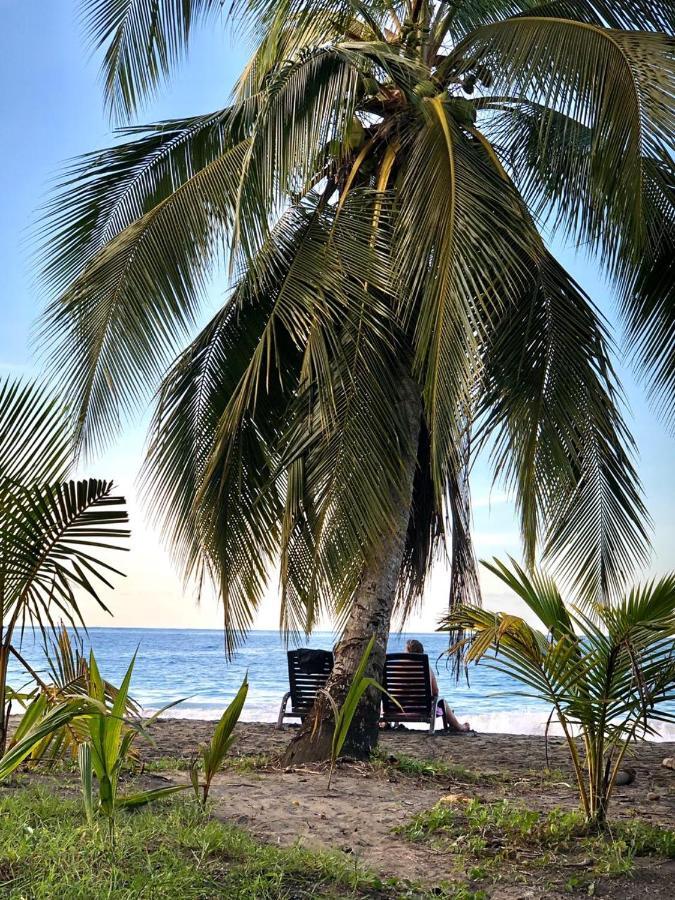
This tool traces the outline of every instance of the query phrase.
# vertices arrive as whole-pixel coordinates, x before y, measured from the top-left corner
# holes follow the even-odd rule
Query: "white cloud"
[[[510,498],[508,494],[502,491],[495,491],[486,495],[482,495],[476,498],[472,498],[472,508],[475,509],[490,508],[495,505],[507,503],[509,502]]]
[[[479,548],[487,546],[492,547],[496,546],[513,548],[519,544],[520,537],[517,531],[513,530],[505,531],[475,531],[473,537],[474,545]]]

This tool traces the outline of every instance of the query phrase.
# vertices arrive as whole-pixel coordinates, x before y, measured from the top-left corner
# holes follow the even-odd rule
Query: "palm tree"
[[[675,698],[675,574],[632,589],[614,605],[594,604],[591,609],[567,608],[555,583],[540,571],[529,575],[512,560],[512,570],[497,560],[484,564],[520,597],[546,629],[545,634],[515,615],[488,612],[472,606],[460,606],[441,622],[441,630],[469,632],[467,662],[484,663],[514,678],[523,686],[521,696],[543,700],[551,706],[550,720],[556,717],[565,737],[579,789],[580,804],[591,827],[605,827],[608,808],[620,767],[631,744],[657,734],[657,722],[675,722],[675,713],[667,707]],[[580,756],[575,735],[580,735],[585,759]],[[461,650],[457,644],[449,652]]]
[[[123,498],[114,495],[112,483],[93,479],[77,481],[65,480],[72,458],[72,429],[67,409],[36,384],[6,379],[0,387],[0,756],[5,750],[13,691],[6,684],[10,655],[24,661],[14,642],[16,628],[22,635],[26,626],[39,629],[44,633],[55,626],[55,616],[74,626],[84,625],[80,608],[82,598],[90,598],[106,609],[99,595],[99,582],[109,586],[108,574],[117,572],[110,563],[110,551],[121,548],[120,543],[129,533],[119,527],[128,521]]]
[[[603,322],[591,301],[546,248],[541,229],[567,234],[586,246],[616,283],[632,347],[671,419],[675,376],[672,341],[673,175],[666,148],[673,130],[673,65],[670,3],[641,0],[462,0],[450,3],[343,0],[234,0],[231,17],[257,45],[228,105],[209,114],[123,129],[118,145],[75,162],[47,213],[45,275],[55,294],[42,324],[54,367],[74,404],[78,443],[88,453],[107,441],[160,383],[144,479],[149,501],[187,579],[215,581],[222,601],[228,646],[232,650],[251,623],[275,564],[280,567],[282,628],[309,632],[321,614],[331,613],[343,630],[329,689],[340,703],[371,635],[377,635],[368,674],[380,678],[392,612],[408,613],[420,599],[433,559],[451,547],[450,603],[479,598],[470,531],[468,473],[478,452],[489,453],[495,473],[516,495],[527,565],[546,558],[581,600],[612,599],[647,551],[647,523]],[[116,118],[131,117],[184,54],[195,22],[218,14],[221,0],[82,0],[93,43],[104,50],[105,101]],[[208,279],[226,257],[233,283],[228,298],[214,318],[184,347]],[[349,753],[365,753],[377,739],[377,698],[369,695],[350,734]],[[295,758],[328,755],[331,735],[310,745],[309,731],[294,743]]]

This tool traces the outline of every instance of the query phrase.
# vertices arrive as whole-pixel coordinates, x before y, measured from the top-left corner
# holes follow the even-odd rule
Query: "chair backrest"
[[[303,648],[288,651],[288,666],[292,708],[295,713],[304,715],[310,711],[315,699],[317,690],[325,685],[333,666],[333,655],[330,651]]]
[[[417,721],[422,720],[426,721],[429,717],[432,696],[428,655],[403,652],[387,654],[386,658],[383,685],[387,692],[396,699],[403,709],[401,710],[386,694],[382,695],[384,717],[388,719]]]

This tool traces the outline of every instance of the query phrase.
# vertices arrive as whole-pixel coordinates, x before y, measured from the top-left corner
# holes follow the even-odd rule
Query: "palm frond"
[[[521,14],[564,18],[619,29],[668,32],[672,30],[674,15],[672,5],[666,0],[518,0],[512,5],[520,7]]]
[[[471,503],[469,479],[471,459],[471,423],[467,420],[461,444],[456,453],[457,467],[453,470],[449,485],[449,501],[452,529],[451,579],[448,605],[451,610],[462,604],[480,605],[481,593],[471,532]]]
[[[51,303],[42,322],[43,342],[48,347],[53,375],[71,400],[76,426],[76,442],[87,452],[103,445],[115,435],[122,419],[134,413],[155,385],[195,317],[207,280],[222,253],[222,237],[231,224],[239,174],[247,148],[245,143],[232,148],[201,169],[169,195],[107,243],[65,293]]]
[[[38,235],[41,242],[40,255],[44,280],[51,290],[61,292],[72,283],[110,240],[172,194],[182,185],[241,139],[241,126],[248,104],[243,103],[207,114],[123,129],[116,133],[124,140],[114,146],[82,155],[66,168],[52,197],[43,210]]]
[[[222,136],[217,130],[200,169],[193,158],[191,173],[181,170],[181,161],[193,148],[179,144],[175,169],[179,176],[158,193],[162,198],[108,241],[64,293],[51,303],[44,318],[42,333],[56,374],[66,392],[73,398],[77,442],[86,452],[107,443],[125,418],[132,415],[162,374],[194,319],[209,274],[224,253],[226,236],[251,261],[265,237],[273,211],[300,182],[316,180],[315,155],[333,136],[343,134],[351,120],[350,99],[357,74],[344,54],[322,48],[285,67],[269,86],[254,123],[246,126],[246,114],[240,110],[234,116],[246,137],[214,156]],[[101,236],[85,202],[83,219],[66,222],[62,239],[71,250],[88,233],[95,245]],[[77,263],[86,259],[87,249],[75,254]],[[142,191],[143,207],[152,198]],[[94,182],[105,179],[105,167]],[[109,220],[104,213],[104,228]]]
[[[0,492],[4,492],[4,483],[39,484],[59,480],[65,476],[72,462],[72,435],[69,419],[65,405],[40,385],[7,377],[0,384]]]
[[[483,560],[481,564],[505,583],[515,594],[521,598],[553,637],[556,641],[566,635],[573,635],[574,631],[571,617],[555,584],[551,578],[539,570],[528,573],[511,557],[511,569],[495,557],[492,562]]]
[[[433,565],[438,559],[447,559],[446,518],[442,504],[438,504],[430,467],[430,436],[423,418],[421,425],[417,453],[417,464],[414,477],[412,501],[400,576],[396,612],[403,624],[422,602],[424,588]]]
[[[259,226],[247,211],[248,195],[251,190],[263,198],[271,214],[279,211],[290,198],[304,195],[329,175],[330,147],[332,141],[345,142],[349,128],[353,120],[360,55],[330,45],[309,48],[300,53],[296,59],[282,60],[266,79],[264,95],[250,130],[250,144],[243,162],[236,199],[234,230],[232,241],[234,251],[242,251],[248,264],[253,259],[259,243],[251,239]]]
[[[326,416],[332,417],[329,358],[339,351],[333,331],[354,302],[344,286],[344,265],[337,252],[342,229],[332,230],[336,211],[320,201],[287,210],[236,289],[229,304],[177,364],[163,386],[146,475],[152,485],[153,507],[167,514],[168,531],[189,576],[204,562],[221,589],[231,646],[250,623],[253,609],[264,591],[274,553],[278,549],[283,508],[284,469],[279,469],[283,433],[288,427],[289,409],[305,391],[314,391],[326,402]],[[353,216],[346,224],[355,228]]]
[[[439,5],[433,24],[437,42],[441,47],[445,41],[458,41],[479,28],[495,24],[510,18],[536,16],[570,20],[618,29],[671,32],[674,18],[671,4],[665,0],[576,0],[462,0],[461,3]]]
[[[162,82],[184,55],[194,24],[222,10],[222,0],[82,0],[82,17],[89,41],[95,49],[103,48],[105,52],[102,67],[102,75],[106,105],[114,118],[125,119],[133,115],[145,99],[153,95]]]
[[[622,259],[638,259],[646,241],[643,158],[662,159],[671,145],[675,116],[672,102],[675,80],[675,63],[671,40],[662,34],[609,29],[591,23],[546,16],[527,15],[480,27],[461,42],[442,64],[443,73],[451,79],[479,64],[492,73],[490,91],[534,101],[551,110],[552,119],[559,112],[591,130],[588,164],[593,177],[595,205],[581,204],[574,224],[576,233],[599,255],[609,272],[616,273]],[[549,119],[544,115],[539,151],[545,160],[547,146],[558,137],[556,129],[547,129]]]
[[[480,401],[483,416],[481,436],[494,435],[493,458],[496,473],[517,495],[526,559],[532,566],[540,541],[547,556],[586,601],[615,596],[636,566],[644,561],[648,542],[645,511],[636,472],[630,459],[631,443],[621,416],[604,331],[589,300],[549,253],[544,255],[538,266],[536,284],[522,296],[522,302],[507,311],[485,355],[486,390]]]
[[[277,546],[281,499],[270,472],[275,456],[271,442],[284,408],[284,390],[276,376],[269,381],[269,390],[262,390],[256,404],[261,426],[247,416],[217,477],[207,478],[219,423],[236,391],[265,328],[273,298],[261,298],[260,305],[240,305],[235,294],[228,304],[190,345],[164,377],[151,433],[151,442],[143,473],[144,489],[152,514],[159,522],[186,580],[195,580],[198,585],[209,579],[221,593],[227,645],[231,652],[251,623],[269,578],[268,566]],[[294,348],[282,343],[286,360]],[[204,493],[210,495],[205,505],[197,501]]]
[[[647,237],[643,253],[635,265],[628,261],[622,274],[626,284],[622,301],[622,309],[626,330],[626,343],[630,347],[633,360],[648,386],[654,404],[671,428],[675,426],[675,171],[670,163],[664,160],[645,160],[645,199]]]
[[[292,620],[304,629],[323,608],[346,616],[355,590],[376,546],[390,531],[407,490],[406,471],[414,451],[405,424],[409,416],[403,413],[411,401],[400,385],[409,384],[416,397],[417,388],[410,383],[402,353],[400,328],[391,311],[391,292],[396,288],[390,251],[394,210],[387,195],[352,190],[337,214],[331,232],[331,245],[336,254],[334,265],[344,303],[344,318],[326,370],[330,380],[322,391],[318,379],[308,385],[294,405],[281,462],[288,474],[287,504],[282,545],[282,575],[284,624]]]
[[[484,130],[493,141],[534,217],[542,220],[555,231],[560,226],[583,241],[588,232],[608,230],[608,197],[604,177],[593,164],[593,132],[589,126],[528,100],[501,99],[478,101],[477,106],[485,112]],[[614,274],[619,286],[627,340],[638,369],[648,383],[656,404],[671,422],[673,417],[672,388],[675,378],[675,357],[672,352],[675,332],[675,303],[672,292],[672,260],[675,255],[675,173],[668,159],[645,156],[641,159],[645,240],[638,258],[625,254],[617,258]]]
[[[122,549],[129,532],[121,527],[128,521],[122,498],[114,494],[112,482],[91,479],[48,486],[16,486],[7,491],[0,514],[3,539],[3,607],[6,627],[10,630],[15,624],[31,623],[42,629],[47,626],[55,627],[54,615],[75,625],[84,623],[80,605],[82,597],[87,597],[106,609],[100,594],[100,584],[110,585],[108,573],[122,574],[107,561],[112,551]]]
[[[431,437],[431,470],[439,497],[444,496],[450,459],[461,442],[462,411],[471,406],[470,391],[480,371],[478,348],[501,310],[529,279],[526,260],[533,251],[533,236],[518,209],[514,194],[484,157],[480,146],[464,133],[453,116],[454,107],[439,96],[420,105],[424,126],[410,131],[402,142],[408,158],[402,169],[395,253],[403,286],[403,319],[414,324],[415,370],[423,386],[424,407]]]

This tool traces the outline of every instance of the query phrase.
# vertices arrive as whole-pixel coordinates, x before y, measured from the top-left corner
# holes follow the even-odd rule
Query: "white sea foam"
[[[545,735],[548,715],[537,709],[519,709],[517,710],[502,710],[492,713],[478,714],[470,717],[471,724],[477,731],[485,733],[505,733],[529,735]],[[657,742],[668,742],[675,741],[675,725],[659,722],[652,722],[653,727],[658,731],[658,736],[652,736],[648,739]],[[562,736],[563,732],[557,720],[552,720],[547,733],[552,736]]]
[[[498,711],[467,716],[472,726],[477,732],[484,733],[530,735],[544,736],[548,717],[546,712],[535,708],[520,708],[512,710],[504,709]],[[214,720],[219,718],[225,705],[210,705],[175,707],[163,714],[162,718],[176,718],[202,720]],[[242,722],[276,722],[278,709],[266,704],[254,704],[246,705],[242,715]],[[675,742],[675,725],[663,723],[653,723],[659,734],[648,739],[657,742]],[[557,722],[552,721],[548,731],[550,736],[562,736],[562,730]],[[409,726],[415,730],[426,728],[421,724],[417,726]],[[143,711],[150,715],[154,710],[148,709]]]

